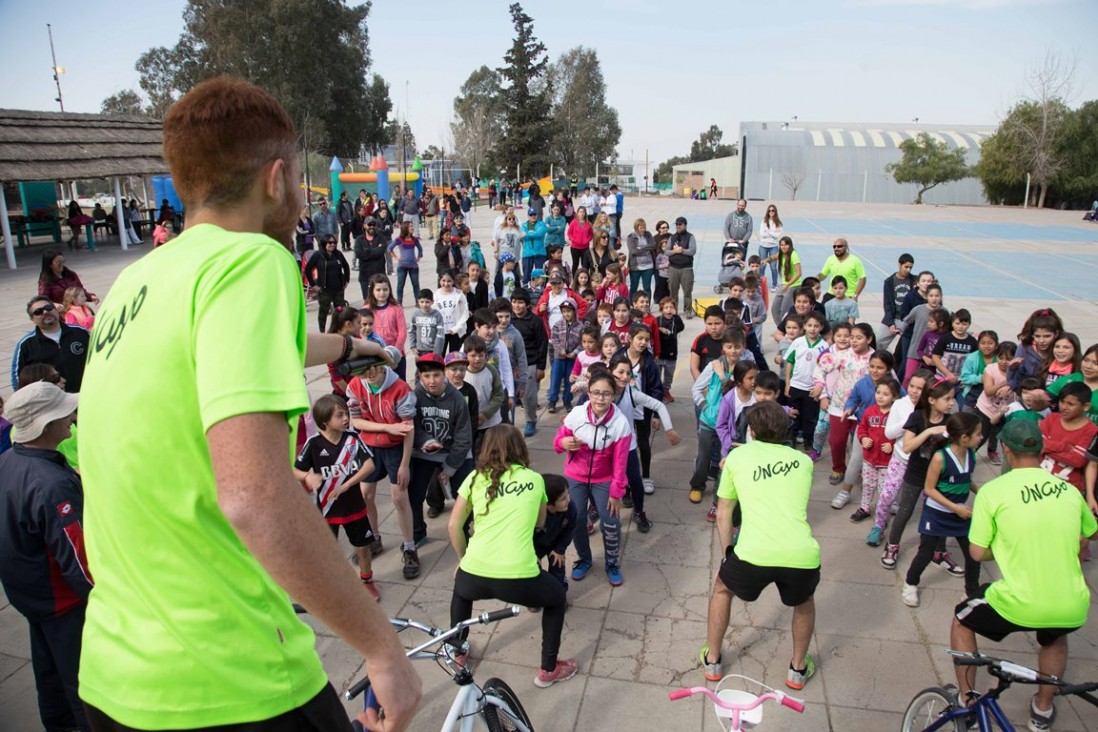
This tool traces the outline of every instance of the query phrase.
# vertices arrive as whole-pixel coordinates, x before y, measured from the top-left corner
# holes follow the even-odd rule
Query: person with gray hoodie
[[[748,255],[749,240],[753,232],[753,219],[746,211],[747,202],[743,199],[739,199],[735,210],[727,215],[723,227],[723,232],[726,242],[732,242],[742,247],[744,258]]]
[[[417,546],[427,541],[427,529],[423,508],[431,479],[437,479],[446,492],[453,493],[453,488],[459,486],[469,472],[467,460],[471,455],[473,440],[469,410],[464,396],[445,378],[444,359],[432,352],[420,356],[416,361],[419,380],[415,388],[416,402],[409,488],[409,498],[413,522],[413,539]]]

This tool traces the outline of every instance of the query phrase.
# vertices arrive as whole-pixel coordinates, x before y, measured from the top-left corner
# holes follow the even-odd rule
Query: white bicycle
[[[500,610],[482,613],[447,630],[440,629],[403,618],[391,618],[390,623],[400,632],[410,628],[420,631],[430,636],[429,640],[407,651],[406,656],[414,660],[431,659],[451,675],[458,688],[454,700],[441,728],[442,732],[451,732],[457,728],[461,732],[473,732],[475,720],[479,718],[490,732],[533,732],[533,724],[514,691],[501,679],[492,677],[481,686],[474,681],[473,673],[463,661],[468,651],[468,642],[463,642],[461,651],[457,653],[445,642],[472,625],[490,623],[517,616],[520,612],[518,605]],[[369,677],[365,677],[347,690],[344,695],[349,701],[366,692],[365,706],[376,710],[383,716],[371,689]],[[352,723],[357,732],[363,732],[357,721]]]

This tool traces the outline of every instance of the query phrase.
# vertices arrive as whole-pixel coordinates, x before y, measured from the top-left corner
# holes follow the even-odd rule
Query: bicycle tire
[[[483,686],[483,691],[486,695],[491,694],[502,700],[513,711],[516,718],[520,721],[532,732],[534,728],[529,717],[514,691],[501,679],[492,677]],[[485,705],[483,712],[484,719],[490,732],[512,732],[517,728],[512,725],[508,715],[499,708],[492,705]]]
[[[957,703],[956,696],[942,687],[930,687],[919,692],[910,702],[904,714],[901,728],[902,732],[921,732],[935,722],[944,713],[955,707]],[[940,729],[956,732],[967,732],[967,727],[962,719],[954,720],[953,726],[946,726]]]

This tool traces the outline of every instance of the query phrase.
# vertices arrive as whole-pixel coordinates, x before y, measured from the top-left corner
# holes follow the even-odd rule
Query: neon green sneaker
[[[811,655],[805,655],[805,669],[802,671],[795,670],[791,664],[787,673],[786,685],[790,688],[797,690],[803,689],[808,680],[815,674],[815,661]]]

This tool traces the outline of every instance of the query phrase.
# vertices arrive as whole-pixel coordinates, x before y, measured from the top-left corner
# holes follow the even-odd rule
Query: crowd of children
[[[303,449],[297,467],[323,509],[344,491],[347,475],[363,481],[362,502],[334,513],[333,530],[345,524],[365,583],[371,582],[370,558],[384,550],[376,528],[352,526],[339,517],[377,516],[375,494],[380,478],[391,480],[406,579],[419,576],[418,548],[427,538],[426,518],[437,517],[477,468],[479,449],[497,425],[520,425],[527,440],[537,435],[543,395],[555,429],[552,447],[564,456],[563,478],[546,476],[547,501],[555,518],[530,539],[560,585],[584,579],[594,565],[589,537],[597,525],[603,542],[605,571],[612,586],[623,583],[620,546],[623,508],[641,532],[652,530],[644,499],[655,491],[651,470],[654,432],[664,431],[672,446],[680,441],[668,410],[684,324],[671,298],[654,302],[643,288],[630,292],[623,261],[588,270],[581,255],[572,273],[556,251],[532,264],[525,287],[513,251],[499,252],[492,289],[479,262],[439,274],[437,290],[421,289],[406,321],[386,275],[372,275],[363,309],[345,308],[333,319],[332,332],[362,335],[389,347],[395,367],[375,364],[356,377],[332,376],[333,392],[345,401],[345,408],[319,401],[313,415],[319,432]],[[725,300],[704,310],[704,330],[690,345],[688,361],[698,440],[688,499],[697,505],[730,453],[750,440],[746,417],[754,404],[778,400],[788,417],[787,445],[802,448],[813,462],[830,459],[829,483],[838,489],[830,505],[842,510],[860,493],[851,522],[873,521],[865,543],[885,547],[879,563],[890,570],[898,566],[902,534],[925,494],[918,522],[919,544],[906,572],[902,601],[917,606],[920,575],[931,562],[964,579],[967,594],[978,588],[979,566],[968,557],[966,533],[979,450],[991,465],[1001,466],[996,435],[1012,419],[1039,420],[1045,439],[1044,467],[1081,490],[1094,510],[1098,466],[1098,411],[1090,396],[1098,384],[1098,344],[1083,351],[1052,309],[1037,310],[1023,325],[1016,344],[987,329],[971,336],[972,315],[967,309],[945,310],[941,286],[929,271],[910,276],[911,258],[905,254],[907,290],[895,296],[895,353],[877,347],[876,329],[864,322],[842,276],[831,279],[833,293],[821,299],[818,279],[805,277],[782,298],[788,310],[771,312],[759,257],[749,257],[744,275],[731,278]],[[317,458],[317,444],[356,454],[355,461],[334,467]],[[773,314],[776,355],[763,354],[764,322]],[[947,551],[946,538],[955,539],[965,559],[959,566]],[[477,527],[476,511],[463,521],[466,539]],[[569,573],[564,567],[569,543],[577,552]],[[341,437],[339,424],[351,425],[355,439]],[[709,521],[716,520],[716,497],[706,510]]]

